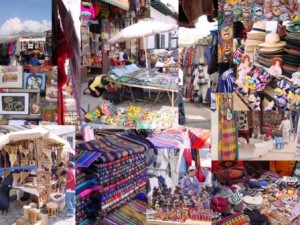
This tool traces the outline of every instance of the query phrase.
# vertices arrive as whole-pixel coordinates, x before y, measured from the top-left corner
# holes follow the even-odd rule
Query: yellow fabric
[[[270,164],[270,171],[271,171],[277,174],[282,177],[283,176],[291,176],[293,172],[296,161],[270,161],[269,166]]]

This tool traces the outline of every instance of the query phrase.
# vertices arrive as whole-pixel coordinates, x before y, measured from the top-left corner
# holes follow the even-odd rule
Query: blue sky
[[[51,22],[52,3],[52,0],[8,0],[4,1],[1,1],[0,14],[0,29],[4,27],[2,26],[9,20],[13,18],[18,18],[21,22],[22,23],[25,21],[32,20],[36,22],[47,21]],[[9,31],[12,32],[14,31]]]

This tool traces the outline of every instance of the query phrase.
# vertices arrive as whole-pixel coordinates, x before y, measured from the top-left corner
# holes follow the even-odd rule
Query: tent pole
[[[146,44],[145,37],[144,35],[143,40],[145,52],[146,64],[146,68],[148,72],[149,67],[148,69],[148,64],[147,53],[147,49]]]

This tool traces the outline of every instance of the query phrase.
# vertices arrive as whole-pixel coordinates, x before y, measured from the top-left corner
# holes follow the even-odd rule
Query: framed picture
[[[46,88],[46,100],[50,102],[57,102],[58,91],[57,90],[57,85],[47,85]]]
[[[0,88],[23,88],[23,67],[21,66],[0,66]]]
[[[38,103],[33,103],[32,105],[31,103],[30,109],[30,113],[33,115],[39,115],[41,112],[40,108],[40,104]]]
[[[42,91],[46,90],[45,89],[46,83],[46,74],[42,73],[24,73],[24,89],[38,89]]]
[[[19,114],[28,115],[29,113],[29,93],[0,93],[0,114],[6,114],[21,115]]]
[[[53,108],[44,108],[43,111],[43,121],[52,122],[56,122],[57,120],[57,109]]]

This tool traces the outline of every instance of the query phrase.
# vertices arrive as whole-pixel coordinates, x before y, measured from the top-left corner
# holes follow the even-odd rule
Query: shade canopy
[[[41,138],[48,140],[55,144],[61,145],[63,149],[63,153],[70,153],[75,154],[75,152],[71,147],[68,141],[58,136],[52,132],[45,128],[41,126],[38,126],[31,129],[23,129],[15,131],[9,132],[1,136],[0,137],[0,149],[1,149],[6,145],[12,142],[14,142],[24,140],[32,140],[36,139]]]
[[[144,19],[146,20],[141,20],[137,23],[127,27],[122,30],[116,34],[111,38],[108,41],[109,44],[114,44],[120,42],[122,42],[136,38],[148,37],[149,36],[157,34],[171,31],[177,29],[178,25],[174,24],[170,24],[164,23],[151,19]]]

